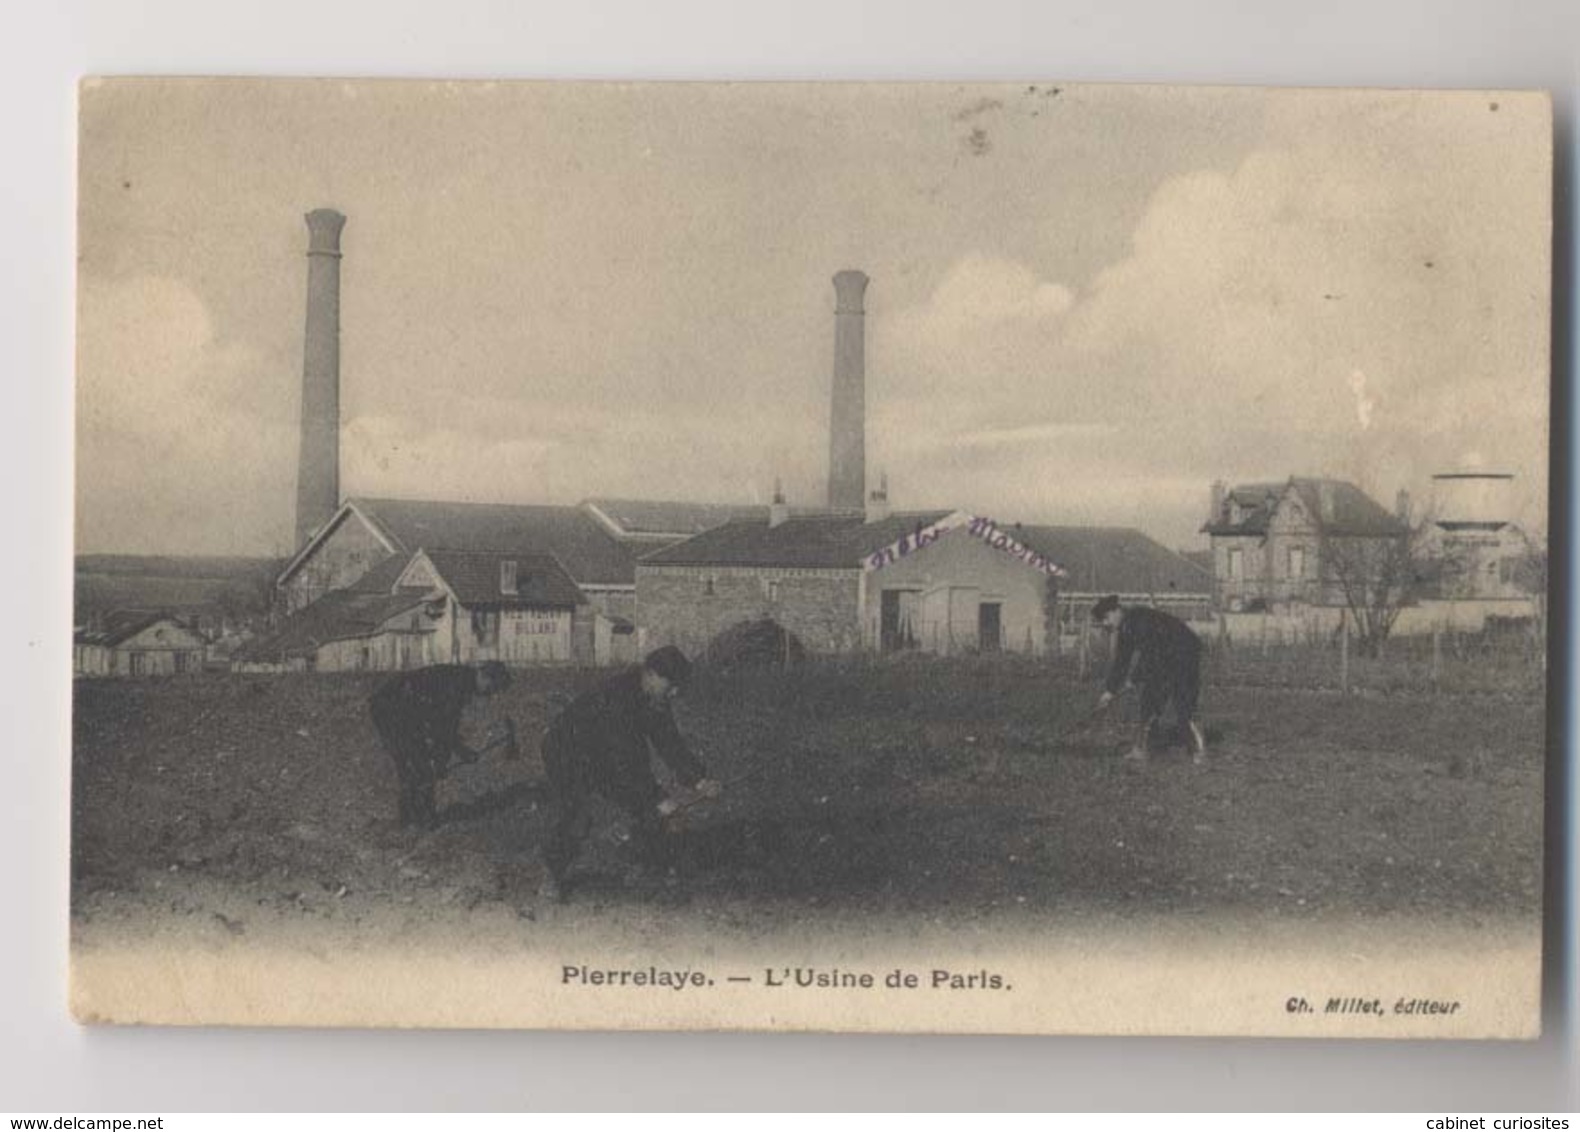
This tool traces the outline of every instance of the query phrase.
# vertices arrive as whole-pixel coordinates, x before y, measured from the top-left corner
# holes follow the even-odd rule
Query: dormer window
[[[500,593],[508,595],[516,595],[518,591],[518,577],[517,573],[518,563],[512,559],[500,562]]]

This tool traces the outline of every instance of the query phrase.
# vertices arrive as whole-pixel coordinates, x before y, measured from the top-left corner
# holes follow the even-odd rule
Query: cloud
[[[911,315],[915,329],[925,336],[960,339],[1006,324],[1035,324],[1062,316],[1073,304],[1073,294],[1060,284],[1042,279],[1031,268],[1019,262],[972,253],[959,260],[947,271],[923,309]]]
[[[169,277],[139,276],[114,281],[82,280],[79,298],[77,493],[79,544],[92,549],[151,550],[181,545],[211,552],[260,552],[259,531],[275,546],[288,537],[295,459],[296,429],[284,411],[257,411],[252,390],[280,379],[260,354],[245,343],[217,340],[209,310],[190,287]]]
[[[936,427],[1001,424],[1009,420],[1024,421],[1026,388],[1046,379],[1061,323],[1076,301],[1072,292],[1061,283],[1042,277],[1027,264],[972,251],[951,264],[925,302],[897,311],[872,325],[868,364],[881,396],[874,402],[880,429],[886,415],[892,414],[897,424],[924,401]]]
[[[78,361],[78,396],[83,416],[137,432],[157,431],[199,392],[198,382],[214,340],[208,312],[200,298],[180,281],[158,277],[139,277],[116,283],[84,282],[80,303],[81,334]]]
[[[877,389],[872,446],[889,464],[898,486],[954,483],[1034,503],[1025,482],[1058,483],[1044,498],[1117,520],[1152,497],[1151,527],[1182,540],[1198,525],[1198,498],[1212,478],[1264,472],[1346,475],[1386,501],[1400,485],[1422,490],[1433,472],[1476,449],[1517,468],[1531,497],[1545,496],[1546,385],[1541,230],[1524,218],[1541,197],[1538,162],[1510,163],[1491,145],[1444,163],[1437,127],[1383,117],[1357,137],[1354,121],[1247,154],[1228,167],[1190,170],[1161,181],[1136,223],[1128,248],[1078,294],[1051,279],[1049,265],[973,252],[953,264],[925,303],[897,312],[873,337]]]

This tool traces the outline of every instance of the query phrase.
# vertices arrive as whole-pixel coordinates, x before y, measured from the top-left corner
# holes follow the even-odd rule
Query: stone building
[[[1215,483],[1208,521],[1202,529],[1211,539],[1214,567],[1214,598],[1217,609],[1229,613],[1252,612],[1294,613],[1312,607],[1338,607],[1346,603],[1339,578],[1341,563],[1376,559],[1402,547],[1409,534],[1406,521],[1377,503],[1352,483],[1334,479],[1292,477],[1283,483],[1255,483],[1230,487]]]
[[[824,653],[915,650],[941,653],[1011,650],[1040,653],[1048,646],[1050,593],[1056,593],[1058,566],[989,520],[956,510],[888,514],[839,512],[794,516],[777,504],[768,519],[734,521],[641,559],[637,567],[637,615],[646,648],[669,643],[699,654],[722,632],[744,622],[771,619],[796,636],[809,651]]]

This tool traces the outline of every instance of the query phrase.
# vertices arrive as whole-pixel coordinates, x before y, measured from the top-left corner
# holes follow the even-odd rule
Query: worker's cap
[[[1094,606],[1092,610],[1092,618],[1100,622],[1111,612],[1120,608],[1120,598],[1114,594],[1109,594],[1100,599]]]
[[[680,649],[672,645],[662,647],[648,654],[644,662],[645,667],[677,686],[685,685],[692,672],[692,664]]]

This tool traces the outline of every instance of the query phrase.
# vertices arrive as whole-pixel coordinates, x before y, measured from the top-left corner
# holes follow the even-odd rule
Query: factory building
[[[828,496],[823,507],[791,510],[777,491],[771,507],[591,497],[576,506],[515,505],[362,498],[338,501],[339,293],[343,215],[322,208],[307,215],[309,268],[297,520],[300,548],[276,579],[277,632],[249,646],[244,660],[250,664],[320,669],[400,668],[435,662],[498,659],[511,663],[617,664],[665,642],[700,651],[720,632],[743,621],[772,617],[815,651],[1045,651],[1059,648],[1061,620],[1076,621],[1074,601],[1089,606],[1102,592],[1199,597],[1200,581],[1183,562],[1139,535],[1117,551],[1113,534],[1048,527],[1006,528],[965,511],[940,509],[889,515],[886,486],[867,494],[865,430],[865,273],[847,269],[834,274],[834,347],[830,392]],[[1085,588],[1060,595],[1058,563],[1069,552],[1083,564]]]
[[[634,654],[633,621],[635,602],[634,553],[582,507],[359,499],[348,500],[285,567],[276,583],[284,619],[279,635],[300,636],[295,620],[330,597],[344,604],[348,592],[385,598],[405,589],[446,595],[438,608],[446,610],[426,627],[435,634],[422,649],[423,663],[495,658],[517,663],[615,664]],[[496,587],[513,568],[526,586],[513,595]],[[390,653],[373,649],[369,667],[383,667]],[[276,641],[267,638],[252,649],[253,656],[276,648]],[[471,609],[477,603],[498,607],[473,619]],[[322,640],[322,627],[310,634]]]
[[[418,550],[396,582],[396,591],[420,588],[428,594],[433,633],[432,660],[441,663],[471,663],[494,660],[512,664],[568,663],[578,659],[575,638],[577,608],[587,604],[582,593],[553,556],[443,550]]]
[[[1057,565],[988,519],[959,511],[836,513],[793,516],[779,503],[766,520],[738,520],[643,558],[637,565],[637,614],[647,645],[672,644],[701,653],[717,635],[743,622],[770,619],[797,637],[806,649],[818,653],[923,651],[942,655],[1010,650],[1039,655],[1048,648],[1059,573]]]

